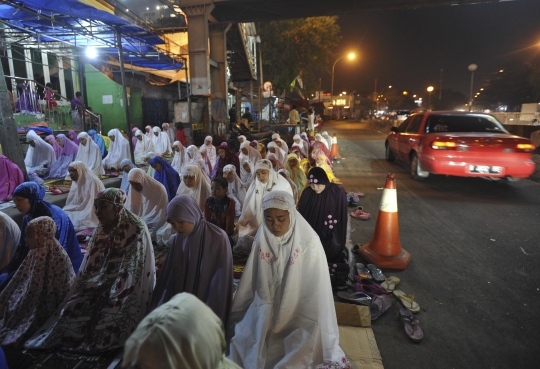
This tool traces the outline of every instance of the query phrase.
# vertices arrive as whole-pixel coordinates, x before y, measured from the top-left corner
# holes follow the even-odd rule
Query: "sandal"
[[[385,288],[386,291],[391,292],[394,290],[395,290],[397,284],[399,284],[400,280],[400,279],[394,276],[390,276],[389,278],[385,278],[385,280],[381,285],[381,287]]]
[[[401,320],[404,325],[404,332],[412,341],[416,342],[420,342],[423,338],[423,332],[419,325],[419,321],[409,310],[405,309],[400,309],[399,316]]]
[[[353,287],[356,292],[359,293],[363,293],[367,295],[373,299],[378,296],[380,296],[380,293],[379,293],[369,286],[361,284],[362,283],[355,283]]]
[[[359,278],[371,279],[372,277],[369,270],[361,263],[356,263],[356,265],[357,275],[361,277]]]
[[[362,278],[359,276],[355,276],[355,282],[369,287],[375,292],[379,295],[387,294],[391,294],[388,292],[383,288],[372,280],[368,279]]]
[[[366,212],[362,211],[364,210],[357,209],[355,212],[351,212],[350,215],[355,218],[363,220],[368,220],[370,217],[370,213]]]
[[[374,298],[372,300],[370,307],[371,320],[375,320],[387,310],[392,306],[392,297],[389,295],[380,295],[382,296],[377,296]]]
[[[357,304],[363,305],[370,306],[372,299],[370,296],[365,293],[361,292],[355,292],[339,291],[337,294],[339,298],[340,298],[348,302],[351,302]]]
[[[394,290],[393,292],[394,296],[395,296],[400,300],[404,307],[413,313],[417,313],[420,312],[420,308],[419,304],[414,301],[414,295],[410,294],[406,294],[401,290]]]
[[[372,276],[374,280],[378,282],[382,282],[386,280],[386,278],[380,269],[379,269],[373,264],[368,264],[367,267],[371,273]]]

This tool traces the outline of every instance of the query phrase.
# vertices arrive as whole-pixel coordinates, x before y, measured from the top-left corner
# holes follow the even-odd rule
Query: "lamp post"
[[[431,103],[431,96],[432,92],[434,89],[434,87],[433,86],[429,86],[427,89],[427,90],[429,93],[429,102],[428,104],[429,110],[432,110]]]
[[[348,57],[349,60],[351,60],[355,59],[355,53],[349,53],[348,55],[344,55],[338,58],[334,63],[332,67],[332,73],[331,78],[332,76],[331,91],[331,95],[333,98],[334,86],[334,75],[335,67],[338,61],[346,57]]]
[[[473,93],[473,88],[474,72],[477,68],[478,66],[475,64],[470,64],[468,67],[468,69],[471,73],[470,93],[469,107],[469,111],[472,111]]]

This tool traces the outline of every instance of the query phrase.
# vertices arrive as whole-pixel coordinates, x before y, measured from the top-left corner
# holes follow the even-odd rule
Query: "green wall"
[[[123,91],[121,85],[113,81],[89,64],[85,64],[86,86],[88,97],[88,104],[94,112],[102,115],[102,134],[106,135],[108,131],[114,128],[118,128],[127,131],[124,106],[120,104],[121,98],[123,101]],[[140,88],[127,88],[127,92],[130,97],[130,119],[132,124],[139,127],[142,126],[142,107],[141,100],[142,94]],[[112,95],[112,104],[103,104],[103,96]]]

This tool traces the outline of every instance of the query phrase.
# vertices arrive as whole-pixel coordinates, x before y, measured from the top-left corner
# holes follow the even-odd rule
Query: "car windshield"
[[[425,128],[425,133],[446,132],[484,132],[509,134],[500,123],[493,117],[486,115],[432,115],[428,117]]]

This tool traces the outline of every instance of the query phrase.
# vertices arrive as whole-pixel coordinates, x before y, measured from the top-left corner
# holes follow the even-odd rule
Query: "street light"
[[[338,61],[346,57],[350,60],[356,59],[354,58],[356,57],[355,53],[349,53],[348,55],[344,55],[338,58],[334,63],[332,69],[332,77],[331,92],[331,96],[335,96],[333,95],[334,87],[334,73],[335,67]]]
[[[471,73],[470,93],[469,107],[469,111],[472,111],[473,93],[473,88],[474,72],[477,68],[478,66],[475,64],[470,64],[468,67],[468,69]]]
[[[429,86],[427,89],[427,90],[429,93],[429,99],[428,106],[430,110],[432,110],[431,103],[431,96],[432,92],[434,89],[434,87],[433,86]]]

